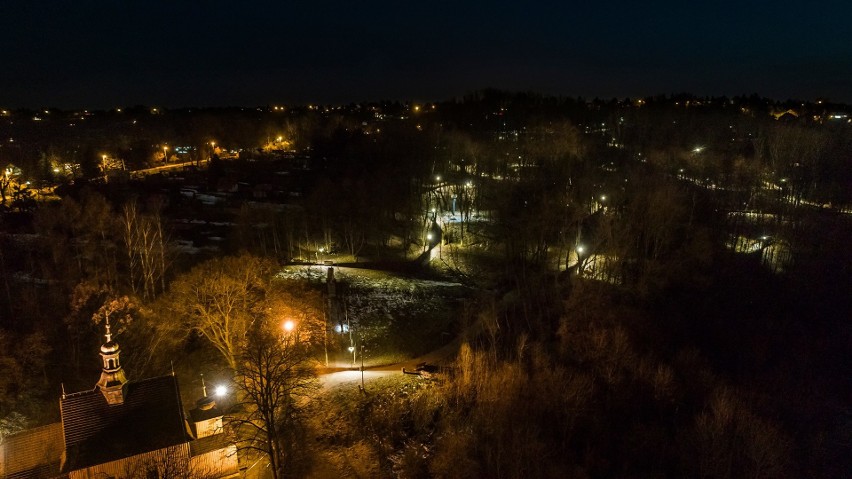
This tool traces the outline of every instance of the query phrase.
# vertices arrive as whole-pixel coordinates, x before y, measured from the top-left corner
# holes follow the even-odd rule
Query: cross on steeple
[[[105,331],[105,335],[106,341],[107,343],[111,342],[111,335],[110,328],[109,319],[107,316],[106,320]]]

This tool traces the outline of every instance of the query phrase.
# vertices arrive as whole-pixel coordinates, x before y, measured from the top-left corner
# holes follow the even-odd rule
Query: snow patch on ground
[[[392,330],[403,329],[413,334],[432,334],[433,326],[442,322],[459,299],[469,296],[470,290],[460,283],[408,278],[391,272],[334,266],[334,272],[338,294],[343,299],[348,320],[366,337],[383,336]],[[307,281],[325,287],[329,267],[318,265],[292,265],[284,268],[275,276],[280,279]]]

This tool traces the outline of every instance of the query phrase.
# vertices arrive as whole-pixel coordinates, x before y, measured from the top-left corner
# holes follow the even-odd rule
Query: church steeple
[[[100,353],[103,363],[102,371],[97,386],[110,405],[119,405],[124,403],[124,390],[123,386],[128,382],[119,360],[120,349],[117,343],[112,341],[109,322],[107,318],[105,335],[106,341],[100,348]]]

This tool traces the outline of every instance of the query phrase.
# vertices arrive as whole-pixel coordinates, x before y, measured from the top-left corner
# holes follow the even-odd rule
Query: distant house
[[[211,398],[203,397],[190,413],[191,424],[183,411],[178,383],[174,374],[136,381],[128,381],[120,362],[120,348],[112,339],[107,325],[106,340],[100,350],[103,366],[100,378],[94,389],[70,394],[63,394],[60,400],[61,422],[22,432],[6,439],[0,446],[0,479],[58,478],[78,479],[111,478],[215,478],[238,477],[239,473],[236,448],[223,433],[222,413]]]

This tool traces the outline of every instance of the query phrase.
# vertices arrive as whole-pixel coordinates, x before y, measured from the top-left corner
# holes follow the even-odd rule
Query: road
[[[192,161],[177,163],[166,164],[161,166],[138,170],[131,171],[131,177],[136,178],[158,173],[165,171],[184,168],[190,166],[200,166],[200,164],[206,164],[208,160],[205,160],[200,162]]]
[[[445,365],[453,359],[458,351],[461,344],[461,337],[458,337],[445,346],[416,358],[397,363],[364,368],[363,379],[365,383],[371,380],[395,374],[402,374],[402,368],[413,372],[419,364],[425,363],[433,365]],[[350,383],[354,386],[362,380],[362,374],[359,367],[352,368],[318,368],[318,375],[322,388],[327,390]]]

